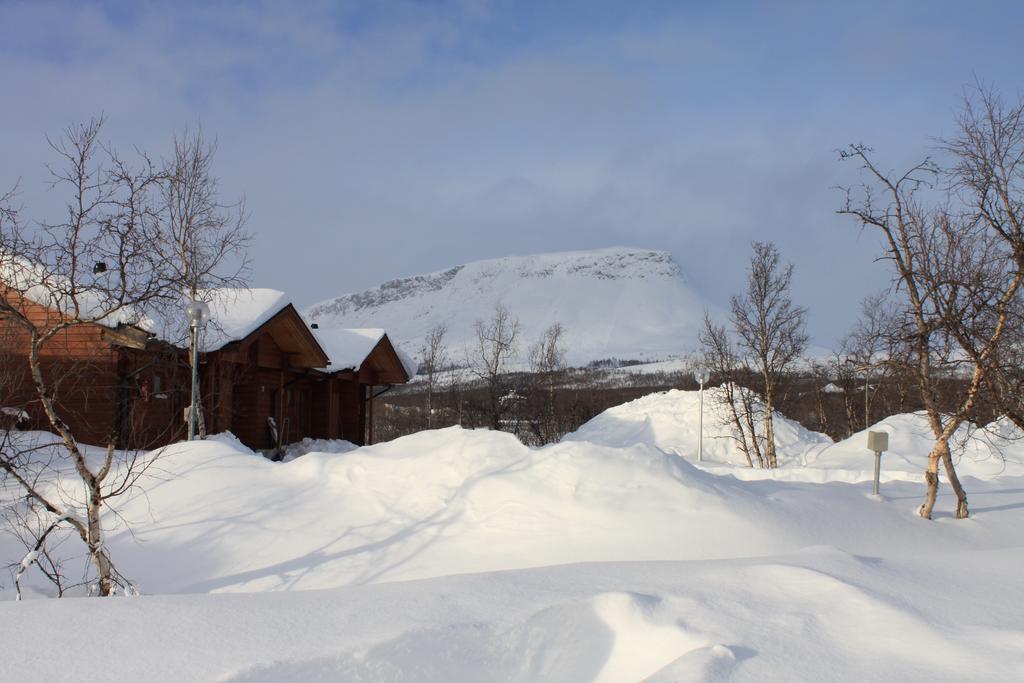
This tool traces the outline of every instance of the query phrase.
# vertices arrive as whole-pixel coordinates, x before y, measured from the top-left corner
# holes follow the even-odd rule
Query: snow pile
[[[146,495],[121,505],[117,512],[133,526],[129,534],[112,515],[108,541],[123,571],[150,593],[254,591],[320,588],[579,562],[631,559],[704,560],[789,552],[805,546],[841,542],[847,551],[877,552],[879,528],[885,527],[887,542],[902,552],[958,539],[964,525],[939,534],[922,535],[911,512],[920,490],[920,469],[905,491],[908,503],[897,508],[863,504],[869,485],[836,488],[827,492],[829,516],[822,516],[822,492],[817,469],[789,466],[772,473],[729,465],[701,470],[689,459],[647,443],[599,444],[574,439],[539,449],[526,447],[508,433],[451,427],[345,452],[311,452],[282,465],[238,450],[227,440],[208,440],[169,447],[159,461],[159,478],[146,488]],[[836,469],[835,479],[865,481],[871,477]],[[754,482],[719,476],[718,472],[750,473]],[[970,538],[972,543],[987,543],[987,532]],[[348,446],[335,442],[321,448],[342,451]],[[654,428],[654,438],[672,437]]]
[[[132,533],[111,531],[108,541],[125,573],[137,578],[147,593],[253,591],[319,588],[586,561],[728,557],[800,546],[785,530],[768,535],[758,494],[745,490],[748,485],[699,471],[680,458],[646,445],[620,449],[573,442],[532,450],[507,433],[451,427],[339,454],[311,452],[283,465],[237,452],[223,443],[207,441],[171,447],[160,461],[162,482],[149,488],[146,497],[124,506],[119,512],[132,523]]]
[[[297,458],[312,452],[331,454],[347,453],[359,447],[354,444],[343,439],[322,439],[307,437],[300,441],[289,444],[284,447],[283,462],[289,462]]]
[[[619,447],[644,443],[696,461],[699,435],[700,391],[671,390],[652,394],[608,409],[565,437],[562,441],[582,441]],[[737,444],[732,425],[732,420],[724,390],[716,387],[704,390],[703,459],[709,464],[746,465],[746,461]],[[801,465],[808,454],[833,442],[827,435],[813,432],[775,411],[774,423],[780,466]]]
[[[315,305],[303,312],[306,318],[324,327],[385,328],[394,342],[410,349],[419,349],[429,331],[438,324],[447,324],[447,345],[459,354],[465,345],[475,340],[474,322],[492,318],[495,304],[502,303],[520,322],[523,347],[534,342],[548,326],[558,321],[564,326],[568,361],[575,366],[606,358],[651,359],[668,357],[695,346],[697,330],[709,305],[691,289],[669,252],[623,248],[518,256],[469,263],[443,271],[390,281],[370,290],[338,297]]]
[[[2,680],[461,681],[900,680],[1015,680],[1024,666],[1024,630],[1020,615],[1024,481],[1011,466],[986,479],[966,479],[973,518],[955,522],[948,487],[942,487],[934,523],[914,516],[923,492],[917,453],[927,441],[916,416],[895,416],[875,428],[891,430],[892,464],[904,457],[915,481],[888,480],[877,500],[862,476],[862,434],[836,445],[779,417],[784,466],[772,474],[738,465],[724,438],[705,439],[707,461],[695,465],[696,392],[665,392],[608,411],[559,444],[529,449],[507,433],[451,427],[354,450],[339,442],[306,442],[306,455],[283,464],[255,457],[226,434],[167,448],[142,495],[124,502],[107,519],[107,544],[120,569],[148,594],[140,599],[0,601],[0,620],[9,624],[0,671]],[[994,424],[1008,458],[1021,456],[1013,428]],[[8,537],[0,537],[0,556],[16,564],[25,551]],[[73,636],[53,645],[54,625]]]
[[[745,480],[766,479],[812,482],[844,481],[854,483],[873,479],[874,456],[867,448],[867,429],[835,444],[827,435],[811,431],[776,411],[774,420],[780,467],[774,471],[748,467],[735,439],[731,416],[722,390],[718,387],[705,390],[704,404],[702,469],[729,474]],[[699,392],[672,390],[648,395],[605,411],[562,439],[620,447],[636,444],[650,444],[696,463],[699,419]],[[1024,476],[1024,436],[1009,420],[1003,419],[983,428],[970,423],[961,426],[951,441],[951,451],[960,476],[987,479],[999,476]],[[921,481],[934,440],[925,415],[917,413],[891,416],[871,427],[870,431],[889,432],[889,450],[883,455],[880,479],[884,481]]]
[[[324,591],[206,596],[162,596],[137,599],[45,601],[0,604],[0,615],[18,625],[5,633],[6,656],[0,662],[6,680],[165,681],[198,680],[243,683],[293,681],[416,681],[454,683],[564,681],[626,682],[891,680],[1016,681],[1024,665],[1024,641],[1019,614],[1019,549],[994,551],[967,557],[956,553],[920,559],[859,557],[831,548],[812,548],[784,557],[688,563],[607,563],[461,576]],[[54,648],[52,636],[55,623],[68,637]],[[992,600],[993,584],[1007,597]],[[110,656],[110,641],[117,643],[117,656]]]
[[[924,412],[891,416],[843,441],[813,452],[808,459],[808,468],[832,471],[860,472],[863,476],[855,481],[872,477],[873,454],[867,450],[867,431],[881,431],[889,434],[889,450],[882,455],[882,476],[883,480],[904,479],[919,481],[927,464],[927,457],[934,444],[933,434]],[[952,457],[959,476],[987,479],[999,476],[1024,476],[1024,435],[1006,418],[981,428],[971,423],[960,426],[950,443]]]
[[[226,431],[221,433],[209,435],[205,438],[208,442],[221,443],[230,447],[231,449],[240,453],[251,454],[256,454],[242,442],[230,431]]]

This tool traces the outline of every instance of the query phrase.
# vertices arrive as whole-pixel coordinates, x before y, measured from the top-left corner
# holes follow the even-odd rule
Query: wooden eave
[[[329,366],[329,358],[294,307],[290,302],[277,313],[242,339],[230,342],[214,351],[219,352],[228,352],[236,350],[245,350],[262,335],[269,335],[281,350],[288,355],[290,367],[299,368],[320,368]]]
[[[102,338],[109,341],[114,345],[133,349],[142,350],[146,348],[147,344],[153,335],[146,330],[134,325],[119,324],[115,326],[100,325]]]
[[[364,384],[374,385],[387,384],[405,384],[411,379],[407,374],[403,363],[395,348],[385,333],[361,365],[358,374],[359,381]]]

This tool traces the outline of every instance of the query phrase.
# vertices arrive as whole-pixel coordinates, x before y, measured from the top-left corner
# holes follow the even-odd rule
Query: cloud
[[[57,199],[44,191],[45,134],[103,111],[109,116],[108,132],[119,146],[135,145],[158,154],[168,147],[172,133],[198,121],[220,140],[218,170],[228,199],[246,194],[257,238],[254,251],[257,284],[285,289],[301,304],[467,260],[519,253],[625,244],[672,250],[698,290],[722,304],[741,282],[750,239],[775,240],[796,266],[797,298],[811,306],[812,332],[819,344],[832,343],[852,320],[859,298],[884,283],[873,239],[834,213],[839,198],[831,186],[850,180],[849,170],[834,162],[834,149],[850,141],[871,141],[895,167],[919,155],[951,119],[956,94],[975,68],[1012,90],[1021,84],[1012,69],[991,73],[993,64],[1018,64],[1022,55],[1005,16],[994,28],[986,9],[941,5],[924,19],[913,8],[876,5],[849,10],[804,3],[720,8],[652,5],[626,11],[621,4],[394,3],[266,3],[139,4],[7,3],[0,6],[0,68],[9,94],[0,110],[0,188],[20,178],[27,206],[52,211]]]

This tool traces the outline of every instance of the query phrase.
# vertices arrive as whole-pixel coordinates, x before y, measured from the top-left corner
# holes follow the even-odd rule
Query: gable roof
[[[267,332],[285,352],[298,355],[302,365],[331,373],[343,371],[365,372],[386,383],[405,383],[416,375],[417,365],[411,358],[393,345],[382,328],[332,328],[313,330],[288,300],[284,292],[266,288],[216,288],[199,290],[198,298],[210,306],[210,318],[200,339],[200,351],[206,353],[243,343],[259,332]],[[137,327],[141,332],[178,348],[188,348],[188,323],[184,311],[187,297],[182,297],[179,316],[173,312],[152,318],[142,316],[127,308],[94,323],[115,329],[127,326]],[[48,294],[47,276],[43,270],[23,260],[1,259],[0,281],[34,302],[51,309],[67,308],[67,303]],[[90,308],[98,305],[98,297],[86,289],[80,289],[77,296]]]
[[[300,367],[319,368],[328,362],[328,357],[319,343],[312,335],[305,321],[281,291],[263,288],[218,288],[198,290],[197,298],[207,303],[210,309],[210,317],[200,338],[200,351],[205,354],[244,344],[263,333],[268,334],[284,352],[295,355]],[[176,308],[181,314],[167,315],[152,327],[153,334],[163,342],[186,350],[189,346],[188,323],[185,314],[185,303],[188,299],[184,296]]]
[[[310,330],[324,349],[330,359],[330,367],[323,369],[328,372],[373,370],[378,373],[389,383],[405,383],[416,374],[416,365],[409,357],[394,346],[382,328],[352,328],[328,327]]]
[[[290,305],[284,293],[277,290],[262,288],[221,288],[199,291],[199,298],[209,304],[211,317],[206,329],[202,346],[204,351],[216,350],[230,343],[243,340],[264,325]]]
[[[197,299],[206,302],[210,309],[210,318],[200,339],[200,352],[216,351],[233,342],[238,342],[245,339],[289,305],[285,294],[277,290],[261,288],[218,288],[198,290]],[[150,330],[159,339],[180,348],[189,347],[188,321],[184,310],[189,298],[184,295],[178,305],[169,308],[159,320],[154,322]]]

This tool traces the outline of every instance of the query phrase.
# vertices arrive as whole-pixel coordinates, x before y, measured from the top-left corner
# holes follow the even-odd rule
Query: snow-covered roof
[[[334,371],[346,369],[359,370],[363,363],[385,334],[384,329],[370,328],[357,329],[347,328],[323,328],[310,330],[327,354],[331,362],[330,370]]]
[[[73,287],[70,279],[54,272],[45,266],[8,252],[0,252],[0,282],[15,291],[27,300],[51,310],[86,321],[113,327],[120,324],[137,326],[147,329],[154,324],[139,308],[118,303],[100,287],[92,287],[81,281],[75,282]]]
[[[216,288],[198,290],[197,298],[207,303],[210,309],[210,318],[201,339],[200,350],[204,352],[215,351],[232,342],[243,340],[286,308],[290,304],[284,292],[267,288]],[[71,305],[65,291],[70,288],[43,269],[18,257],[0,258],[0,280],[34,302],[55,310],[68,311]],[[331,362],[330,371],[349,369],[358,370],[385,336],[385,330],[377,328],[347,328],[333,327],[311,331]],[[188,346],[188,322],[184,313],[189,296],[183,296],[178,306],[167,307],[156,319],[140,315],[127,307],[123,307],[110,316],[94,321],[103,325],[132,324],[142,328],[161,340],[183,348]],[[81,317],[88,319],[103,303],[98,294],[80,287],[76,292]],[[394,347],[407,376],[411,378],[416,374],[417,364],[406,353]]]
[[[134,325],[153,334],[158,338],[176,345],[187,345],[188,322],[184,313],[189,297],[184,294],[178,306],[169,306],[151,316],[134,307],[116,304],[102,289],[77,283],[73,289],[67,278],[49,271],[46,267],[17,256],[0,252],[0,281],[30,301],[54,311],[70,315],[77,313],[78,318],[111,327],[121,324]],[[211,315],[202,344],[202,351],[216,350],[230,342],[243,339],[287,306],[289,302],[282,291],[260,288],[217,288],[199,290],[196,297],[209,304]]]
[[[376,328],[360,328],[322,327],[318,329],[310,329],[331,360],[330,372],[348,369],[359,370],[371,353],[386,335],[385,329]],[[406,354],[396,347],[394,348],[408,377],[413,377],[416,373],[416,363]]]
[[[215,351],[232,342],[244,339],[290,304],[285,294],[277,290],[262,288],[217,288],[198,290],[197,298],[207,303],[210,309],[210,318],[201,339],[200,349],[204,352]],[[188,321],[184,310],[190,297],[184,295],[178,305],[168,307],[162,320],[155,322],[149,329],[156,337],[173,345],[184,348],[188,346]]]
[[[411,379],[416,376],[419,367],[417,362],[412,357],[406,353],[398,346],[394,345],[395,350],[401,361],[408,377]]]
[[[211,318],[205,333],[204,350],[216,350],[231,342],[244,339],[290,304],[284,292],[272,289],[259,288],[222,288],[214,290],[201,290],[198,297],[210,305]]]

